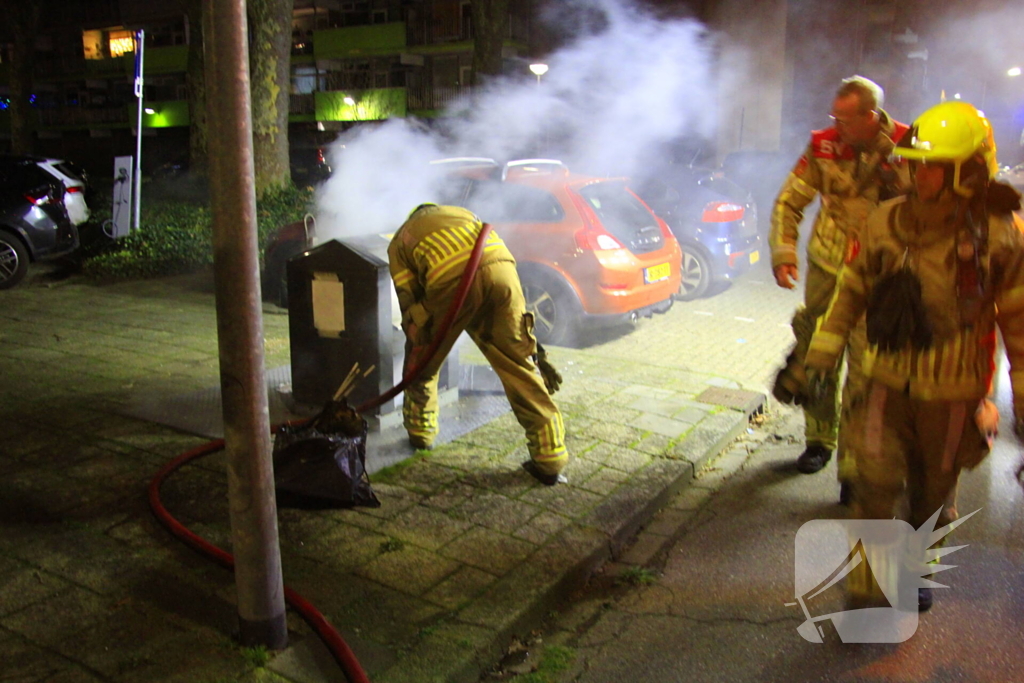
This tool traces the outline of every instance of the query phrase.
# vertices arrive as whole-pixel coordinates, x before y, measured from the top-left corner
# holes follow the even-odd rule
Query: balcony
[[[43,127],[50,128],[99,128],[126,127],[130,124],[129,108],[125,106],[99,108],[77,107],[64,107],[37,109],[39,120]]]

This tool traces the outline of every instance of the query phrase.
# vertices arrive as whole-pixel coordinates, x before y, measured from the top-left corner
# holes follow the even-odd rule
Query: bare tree
[[[13,44],[9,73],[11,142],[12,152],[16,154],[28,154],[32,152],[34,144],[30,99],[32,88],[32,71],[34,59],[34,42],[40,16],[41,3],[21,0],[0,0],[0,14],[7,24],[5,32]]]
[[[199,176],[207,176],[208,156],[207,146],[208,134],[206,107],[205,64],[203,46],[203,13],[209,11],[209,3],[202,0],[186,0],[186,13],[189,30],[189,39],[186,80],[189,115],[189,164],[190,172]]]
[[[260,196],[271,190],[290,185],[288,125],[290,82],[291,29],[293,0],[248,0],[247,7],[249,26],[250,78],[256,193]]]
[[[505,39],[508,35],[508,0],[472,0],[472,17],[474,33],[473,72],[473,85],[479,85],[489,76],[496,76],[502,74],[502,50]]]

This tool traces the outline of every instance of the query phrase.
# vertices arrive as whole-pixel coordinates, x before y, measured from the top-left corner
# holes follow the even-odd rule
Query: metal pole
[[[220,367],[227,461],[228,490],[241,643],[279,649],[288,644],[271,452],[268,404],[264,371],[263,334],[257,247],[256,214],[245,0],[212,0],[204,17],[204,35],[214,260]]]
[[[140,229],[141,179],[142,122],[144,103],[143,83],[144,43],[144,30],[138,30],[137,35],[135,93],[137,100],[137,115],[136,148],[134,176],[134,192],[132,229]]]

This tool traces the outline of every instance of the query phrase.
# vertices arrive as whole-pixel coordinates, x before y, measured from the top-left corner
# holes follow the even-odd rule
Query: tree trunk
[[[472,16],[474,35],[473,71],[473,85],[479,85],[486,81],[487,77],[500,75],[503,69],[502,50],[505,39],[508,34],[508,0],[472,0]]]
[[[201,0],[187,0],[187,17],[189,28],[189,39],[186,81],[190,125],[189,132],[189,172],[200,177],[206,177],[208,168],[206,95],[204,54],[203,49],[203,12],[209,11],[209,4]]]
[[[9,22],[8,30],[13,40],[13,52],[9,71],[11,146],[12,154],[31,154],[34,146],[33,129],[33,113],[29,99],[32,91],[32,68],[34,60],[34,43],[39,16],[39,9],[36,3],[3,0],[0,4],[0,11]]]
[[[289,161],[288,122],[290,81],[291,25],[294,0],[247,0],[249,26],[250,78],[256,192],[259,197],[268,191],[285,187],[291,183]]]

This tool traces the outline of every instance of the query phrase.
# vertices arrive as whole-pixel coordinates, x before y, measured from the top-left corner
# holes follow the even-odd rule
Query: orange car
[[[666,224],[626,187],[626,180],[573,175],[560,161],[535,159],[510,162],[503,167],[488,159],[461,158],[435,161],[451,168],[451,182],[442,202],[464,206],[494,226],[517,260],[528,308],[535,316],[537,338],[545,344],[571,344],[582,328],[591,323],[627,321],[667,311],[680,284],[681,249]]]

